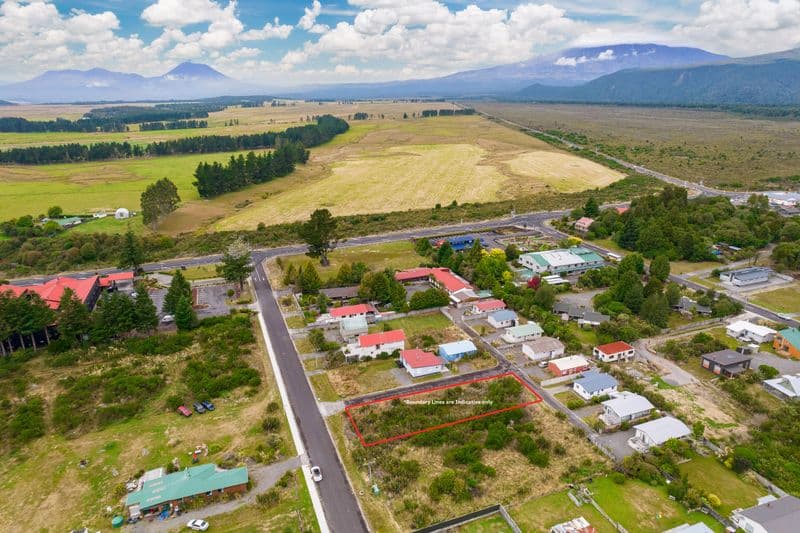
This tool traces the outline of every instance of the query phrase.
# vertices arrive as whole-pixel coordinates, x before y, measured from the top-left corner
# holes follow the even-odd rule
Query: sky
[[[47,70],[104,68],[150,76],[162,74],[183,61],[206,63],[235,79],[273,85],[388,80],[433,77],[458,71],[516,62],[569,47],[637,42],[695,46],[714,52],[739,57],[800,47],[800,0],[552,0],[548,2],[499,0],[334,0],[328,1],[220,0],[0,0],[0,81],[26,80]]]

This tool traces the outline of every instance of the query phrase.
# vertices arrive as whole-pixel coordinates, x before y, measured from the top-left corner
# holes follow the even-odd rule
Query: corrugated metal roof
[[[477,349],[473,342],[468,340],[463,340],[439,345],[440,354],[443,353],[446,355],[455,355],[473,352],[477,352]]]
[[[165,502],[248,483],[248,472],[246,466],[229,470],[220,469],[214,464],[206,464],[190,468],[151,480],[145,482],[141,490],[128,494],[125,506],[138,505],[144,510]]]
[[[604,373],[592,371],[588,371],[583,374],[582,377],[574,381],[574,383],[579,385],[589,393],[598,392],[613,387],[618,386],[617,380],[611,375]]]
[[[664,416],[664,417],[635,426],[633,428],[647,435],[657,446],[669,440],[675,438],[682,438],[691,434],[691,430],[682,422],[674,417]]]

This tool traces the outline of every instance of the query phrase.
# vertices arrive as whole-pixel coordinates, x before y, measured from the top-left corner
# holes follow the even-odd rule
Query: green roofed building
[[[209,498],[224,494],[244,492],[247,488],[249,477],[247,467],[242,467],[228,470],[220,469],[214,464],[205,464],[199,466],[191,467],[178,472],[140,481],[138,490],[128,494],[125,504],[131,517],[136,517],[156,514],[175,506],[182,507],[184,502],[197,496],[203,496]]]
[[[582,272],[604,266],[604,261],[601,256],[586,248],[577,246],[567,249],[560,249],[522,254],[519,258],[519,262],[535,274],[541,274],[547,272],[554,274],[569,274]]]

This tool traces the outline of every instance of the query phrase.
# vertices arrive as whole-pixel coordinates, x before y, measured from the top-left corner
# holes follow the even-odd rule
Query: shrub
[[[270,507],[278,504],[280,500],[280,494],[278,490],[274,488],[272,488],[267,491],[263,493],[256,496],[257,503],[262,506],[266,507]]]
[[[165,402],[166,408],[173,411],[183,404],[183,398],[178,395],[171,395],[166,398]]]
[[[585,402],[583,400],[574,398],[569,400],[568,400],[566,404],[567,408],[571,410],[578,409],[584,406],[585,406]]]
[[[619,472],[613,472],[610,476],[611,480],[616,484],[620,485],[624,484],[626,480],[626,477],[623,473]]]
[[[280,418],[272,416],[267,416],[262,422],[262,429],[264,432],[271,433],[277,431],[280,427]]]
[[[15,409],[9,424],[8,429],[11,437],[15,442],[22,443],[28,442],[45,435],[44,402],[42,398],[38,397],[33,397],[18,405]]]

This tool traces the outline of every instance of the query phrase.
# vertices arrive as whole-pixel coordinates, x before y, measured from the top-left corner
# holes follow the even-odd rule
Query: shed
[[[573,382],[573,391],[585,400],[591,400],[592,398],[605,396],[617,391],[618,383],[614,377],[605,373],[593,371],[587,371],[578,379]]]
[[[438,352],[439,356],[450,362],[456,361],[465,356],[477,353],[477,349],[473,342],[468,340],[463,340],[454,342],[442,344],[439,347]]]
[[[130,212],[127,208],[119,207],[115,212],[115,219],[121,220],[130,218]]]

